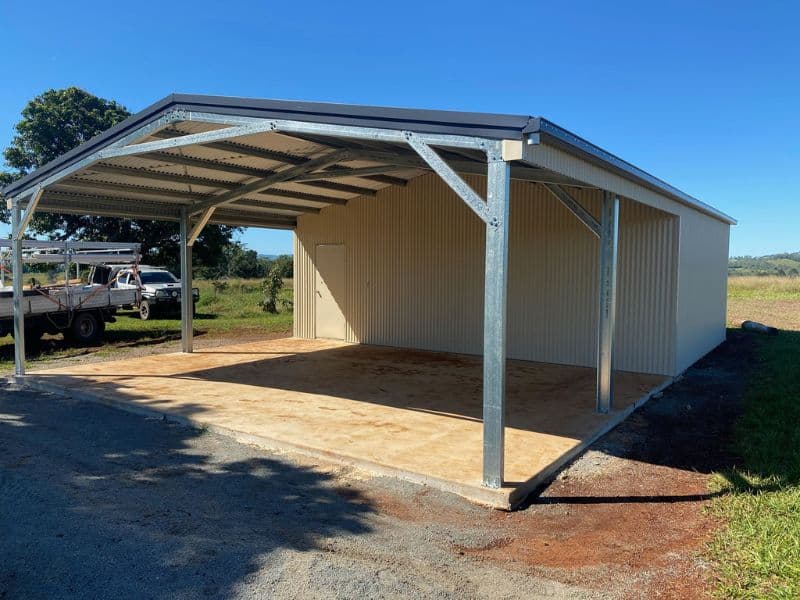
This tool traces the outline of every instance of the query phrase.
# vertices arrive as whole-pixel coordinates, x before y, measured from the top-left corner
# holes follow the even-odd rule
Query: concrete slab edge
[[[241,443],[251,444],[266,450],[291,453],[336,464],[353,467],[362,471],[371,476],[392,477],[427,486],[464,497],[471,501],[494,509],[507,510],[511,509],[508,499],[508,490],[473,487],[414,472],[387,466],[373,461],[358,459],[315,448],[274,439],[270,437],[246,433],[157,409],[139,406],[126,401],[95,393],[69,389],[35,379],[33,375],[6,379],[22,387],[55,395],[100,404],[141,416],[162,418],[177,424],[207,431],[230,438]]]
[[[516,486],[510,494],[509,499],[510,510],[514,510],[529,496],[542,486],[551,481],[566,467],[586,451],[590,446],[625,420],[636,410],[643,406],[652,398],[661,393],[676,381],[677,377],[668,379],[654,388],[624,409],[614,412],[609,420],[589,437],[562,455],[543,469],[534,477]]]
[[[177,424],[204,430],[268,450],[292,453],[337,464],[353,467],[373,476],[398,478],[413,483],[424,485],[461,496],[473,502],[498,510],[514,510],[531,494],[551,480],[566,466],[573,461],[597,440],[610,431],[653,397],[674,383],[677,378],[668,379],[624,409],[615,412],[609,420],[588,438],[562,455],[534,476],[512,488],[491,489],[475,487],[385,465],[372,461],[354,458],[315,448],[283,441],[266,436],[251,434],[207,423],[180,415],[142,406],[100,394],[69,389],[35,379],[32,374],[22,377],[10,376],[4,381],[29,389],[104,405],[141,416],[162,418]]]

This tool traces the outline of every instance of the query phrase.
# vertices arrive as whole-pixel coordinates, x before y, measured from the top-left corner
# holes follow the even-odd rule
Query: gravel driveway
[[[552,581],[519,566],[507,566],[473,556],[459,548],[489,548],[502,541],[494,512],[473,505],[457,497],[387,478],[369,478],[347,469],[275,455],[208,433],[86,402],[7,388],[0,389],[0,598],[398,598],[581,598],[598,597],[598,593]],[[404,513],[423,502],[428,508],[413,518]]]

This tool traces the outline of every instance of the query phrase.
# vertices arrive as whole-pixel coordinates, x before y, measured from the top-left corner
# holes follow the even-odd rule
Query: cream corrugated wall
[[[314,249],[317,244],[340,243],[347,247],[346,297],[337,299],[347,319],[347,341],[478,354],[482,352],[484,225],[434,174],[413,179],[406,188],[394,187],[379,192],[376,198],[357,198],[344,207],[328,207],[319,214],[300,217],[295,239],[295,336],[314,338]],[[556,200],[540,186],[514,180],[512,187],[509,269],[508,349],[510,358],[592,366],[596,359],[597,240]],[[669,374],[675,371],[675,334],[678,218],[625,199],[621,204],[617,369]],[[597,192],[572,190],[596,215],[600,211]],[[485,190],[485,178],[471,177],[467,179],[480,194]]]
[[[729,245],[730,225],[593,164],[551,146],[540,144],[525,146],[526,159],[531,163],[588,183],[599,188],[611,191],[674,215],[679,219],[679,257],[677,291],[675,373],[679,373],[724,341],[726,332],[727,265]]]
[[[681,216],[679,273],[678,286],[677,371],[681,372],[725,339],[726,325],[727,280],[730,225],[697,213]]]

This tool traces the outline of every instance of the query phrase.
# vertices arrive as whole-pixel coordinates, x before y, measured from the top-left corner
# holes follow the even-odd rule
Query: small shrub
[[[228,289],[229,285],[228,281],[220,279],[218,280],[214,280],[211,282],[214,290],[214,295],[216,296],[221,293],[223,293]]]
[[[284,284],[281,272],[278,268],[273,267],[269,272],[262,284],[263,298],[260,305],[265,312],[269,312],[274,314],[278,312],[277,307],[278,296]]]

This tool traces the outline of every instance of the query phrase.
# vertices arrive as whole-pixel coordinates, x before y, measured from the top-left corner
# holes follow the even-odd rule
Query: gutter
[[[544,144],[555,147],[579,158],[661,194],[730,225],[737,225],[737,220],[707,204],[681,191],[673,186],[563,128],[541,117],[536,117],[531,119],[528,125],[522,132],[527,135],[527,144],[532,145]]]

